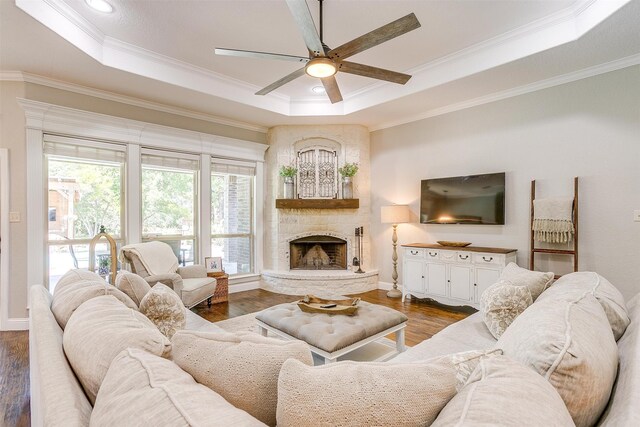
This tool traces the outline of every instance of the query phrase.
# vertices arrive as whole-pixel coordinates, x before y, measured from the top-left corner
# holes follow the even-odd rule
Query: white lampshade
[[[410,221],[410,211],[408,205],[393,205],[389,206],[381,206],[381,222],[394,224],[405,223]]]

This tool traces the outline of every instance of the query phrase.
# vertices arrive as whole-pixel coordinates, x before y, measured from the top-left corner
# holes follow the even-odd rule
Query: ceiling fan
[[[320,78],[332,104],[342,101],[342,96],[335,77],[336,72],[343,72],[401,84],[405,84],[411,77],[410,75],[352,62],[344,61],[349,57],[418,28],[420,24],[414,13],[409,14],[350,41],[336,48],[332,49],[323,43],[323,17],[322,8],[323,0],[319,0],[319,21],[320,30],[318,34],[306,0],[286,0],[288,6],[301,33],[309,52],[308,57],[243,50],[220,48],[215,48],[215,54],[221,55],[292,61],[306,64],[304,67],[280,79],[257,92],[256,95],[264,95],[305,74],[314,77]]]

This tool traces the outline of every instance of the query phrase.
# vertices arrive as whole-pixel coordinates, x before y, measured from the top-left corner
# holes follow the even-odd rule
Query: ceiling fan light
[[[319,78],[323,78],[332,76],[336,74],[337,70],[335,63],[331,60],[327,58],[315,58],[310,61],[305,68],[305,72],[310,76]]]

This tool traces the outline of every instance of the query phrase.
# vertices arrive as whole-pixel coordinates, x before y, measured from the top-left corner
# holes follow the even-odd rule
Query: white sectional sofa
[[[51,310],[52,297],[43,286],[34,286],[31,290],[30,332],[31,414],[33,426],[84,426],[89,425],[93,408],[68,361],[63,348],[63,332]],[[626,309],[630,322],[621,338],[617,341],[618,371],[614,386],[604,412],[593,424],[604,426],[640,426],[640,331],[640,293],[627,302]],[[482,350],[495,348],[499,342],[491,335],[479,312],[446,328],[431,338],[413,347],[387,363],[392,364],[413,363],[438,356],[472,350]],[[213,324],[188,311],[186,329],[201,331],[223,331]],[[221,425],[220,420],[238,419],[237,425],[264,425],[257,420],[252,424],[250,416],[245,413],[226,418],[212,413],[209,425]],[[218,402],[217,410],[226,413],[235,409],[231,404]],[[533,302],[532,307],[546,302]],[[460,425],[474,425],[473,421]],[[236,424],[227,420],[227,425]],[[548,297],[546,303],[550,304]]]

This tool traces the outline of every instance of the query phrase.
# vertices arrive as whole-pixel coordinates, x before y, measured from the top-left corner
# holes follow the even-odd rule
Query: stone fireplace
[[[346,240],[331,236],[321,235],[315,235],[292,240],[289,242],[290,250],[290,270],[347,270],[347,244]]]
[[[377,288],[378,272],[370,264],[370,189],[369,132],[365,127],[356,125],[323,125],[319,126],[277,126],[269,129],[268,140],[270,147],[266,154],[265,223],[264,269],[262,275],[261,286],[269,291],[298,295],[327,292],[345,294],[363,292]],[[329,208],[325,206],[317,208],[276,208],[276,199],[283,197],[283,179],[278,173],[281,166],[298,166],[300,155],[311,150],[335,152],[337,165],[341,166],[348,162],[359,164],[359,170],[354,179],[354,196],[360,204],[357,208]],[[363,274],[353,273],[352,263],[356,248],[355,227],[364,227],[364,237],[362,245]],[[306,192],[297,187],[295,194],[302,198]],[[331,197],[342,197],[340,192]],[[319,192],[319,198],[323,197],[325,193]]]

